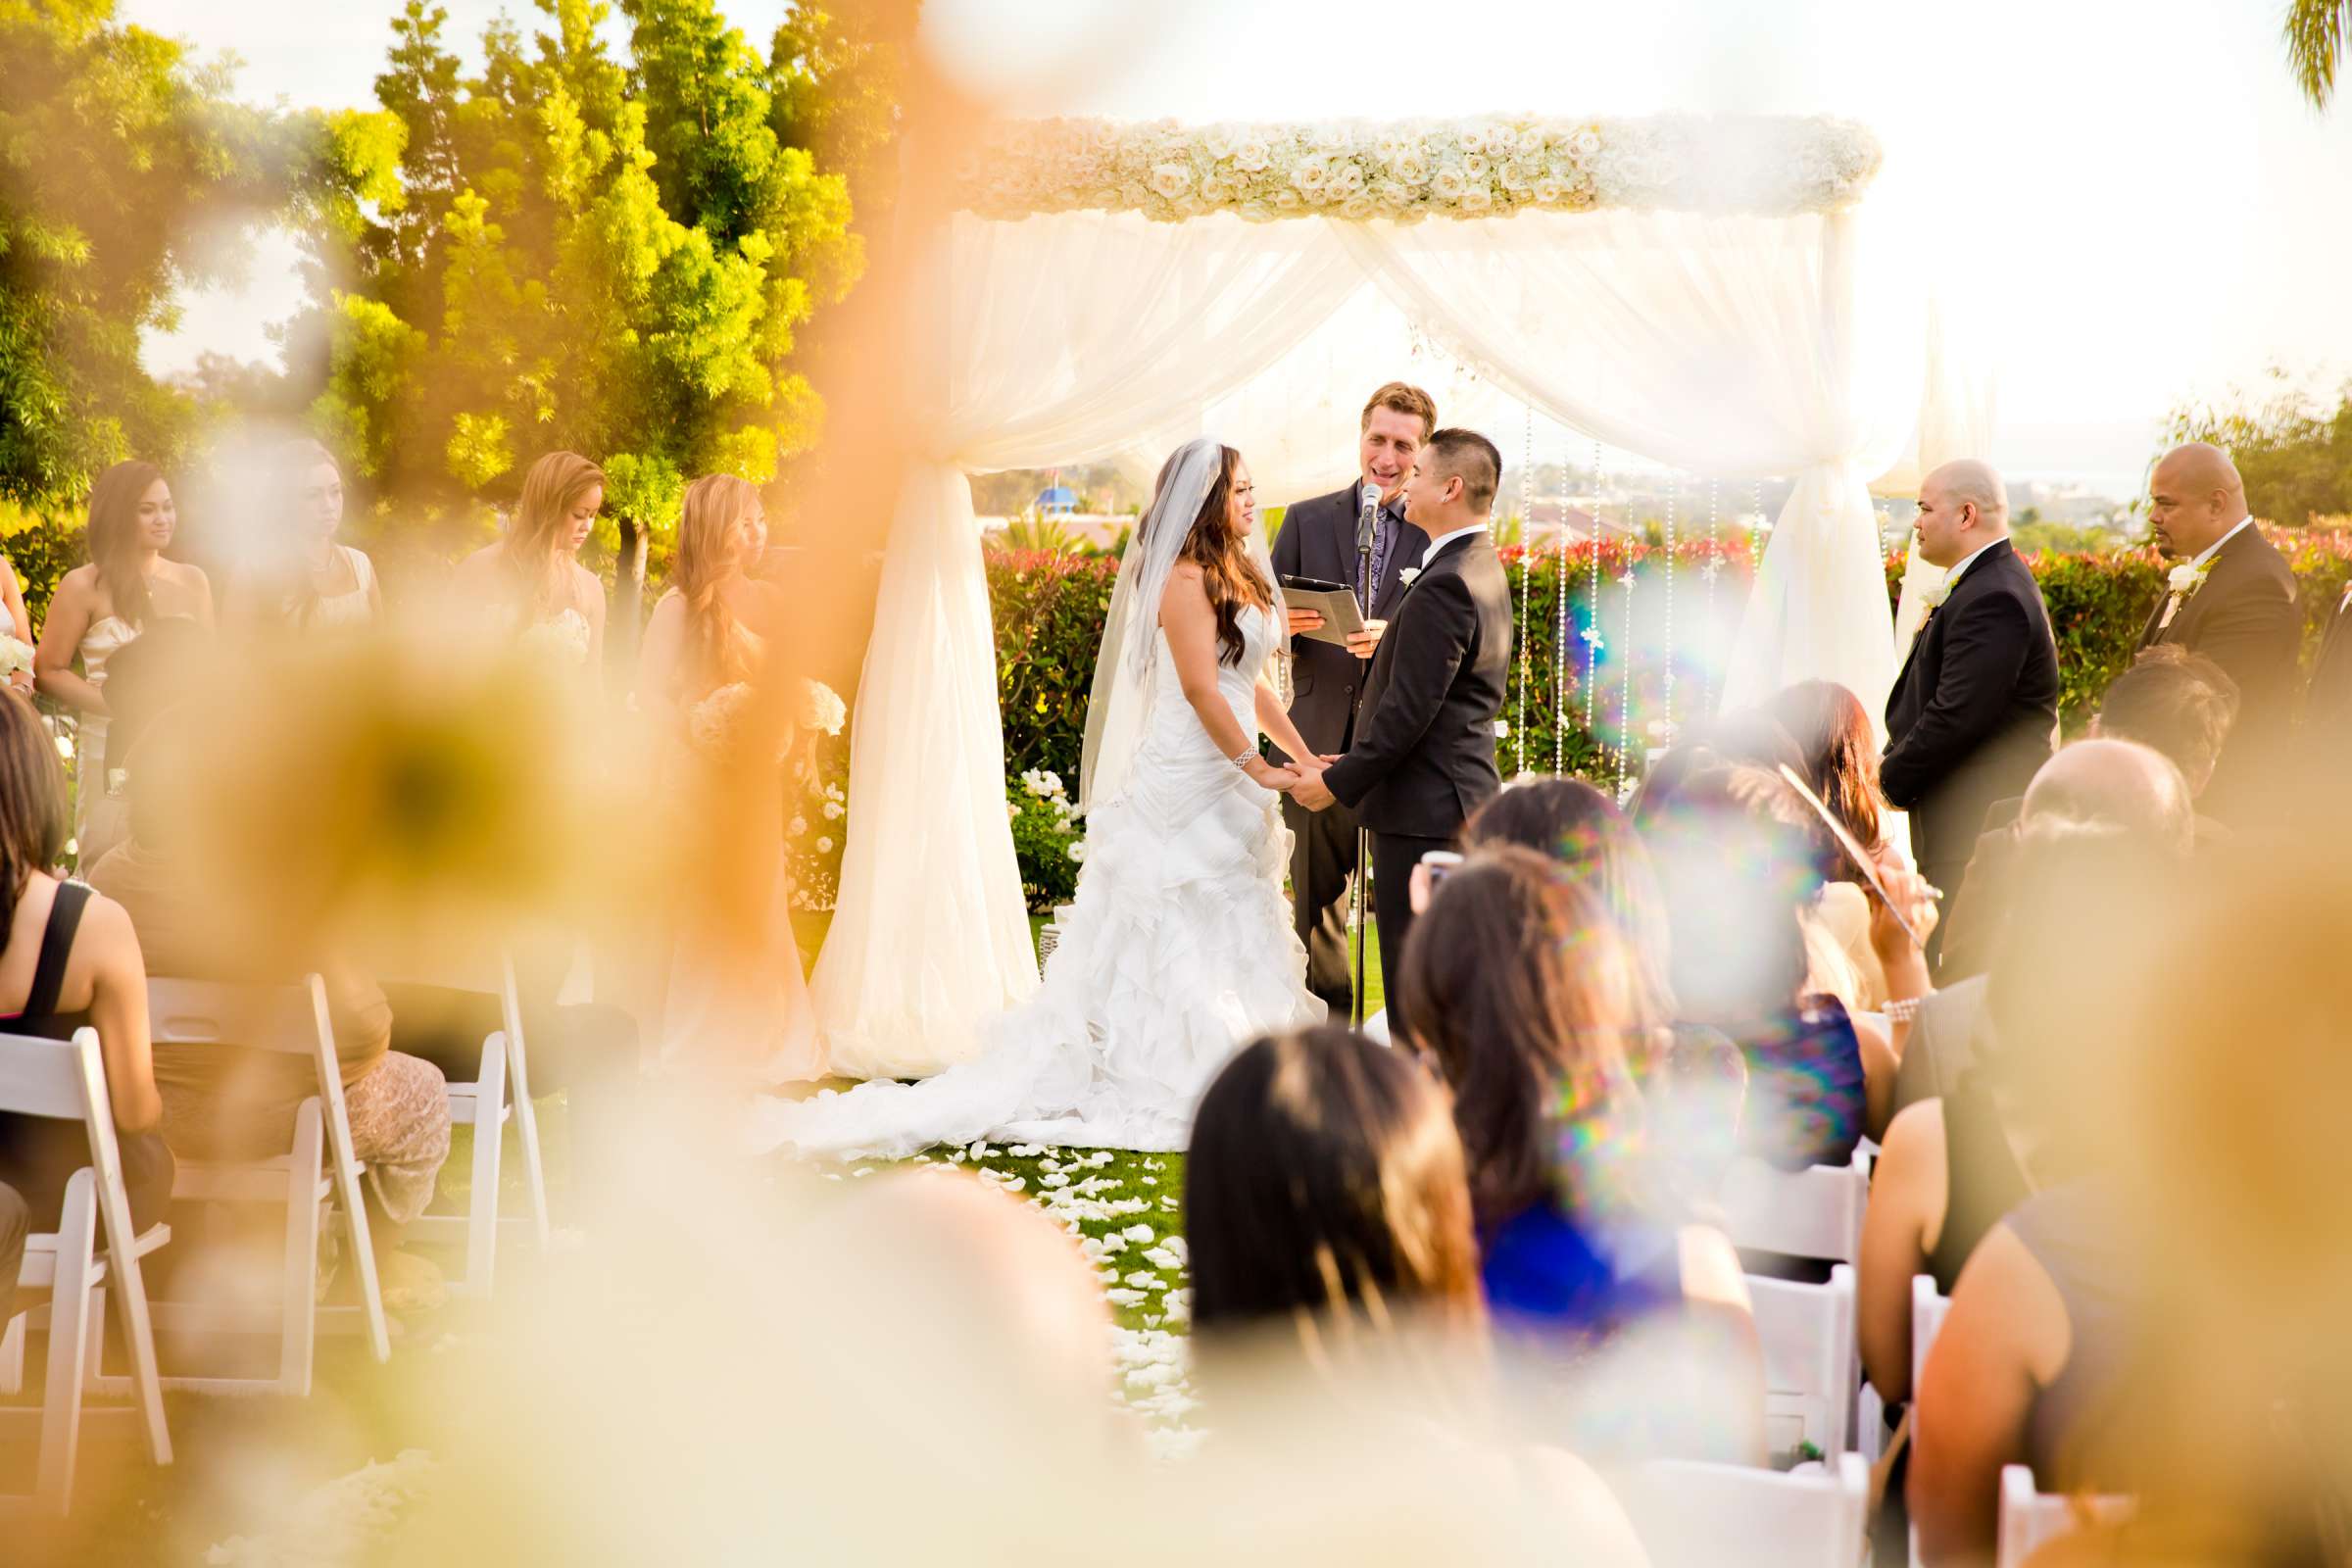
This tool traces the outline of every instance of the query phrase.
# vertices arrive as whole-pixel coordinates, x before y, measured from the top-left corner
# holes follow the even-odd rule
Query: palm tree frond
[[[2332,94],[2348,32],[2352,32],[2352,0],[2289,0],[2282,25],[2283,37],[2297,84],[2315,108],[2326,109]]]

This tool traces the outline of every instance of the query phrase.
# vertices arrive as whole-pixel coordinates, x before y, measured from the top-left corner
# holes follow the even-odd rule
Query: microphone
[[[1373,590],[1371,566],[1376,525],[1381,500],[1381,491],[1377,485],[1367,483],[1362,490],[1356,536],[1356,545],[1359,557],[1359,603],[1367,616],[1371,612]]]

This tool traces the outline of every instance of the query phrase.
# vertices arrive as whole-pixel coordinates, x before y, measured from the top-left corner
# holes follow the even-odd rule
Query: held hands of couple
[[[1324,769],[1339,759],[1335,757],[1317,757],[1312,763],[1301,767],[1299,778],[1288,791],[1292,799],[1309,810],[1320,811],[1335,804],[1335,798],[1323,782]]]

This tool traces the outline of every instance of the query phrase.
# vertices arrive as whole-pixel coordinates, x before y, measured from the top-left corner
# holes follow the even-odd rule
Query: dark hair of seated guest
[[[1545,776],[1511,783],[1482,806],[1462,827],[1460,841],[1466,853],[1507,843],[1550,857],[1569,878],[1594,893],[1610,916],[1634,962],[1635,1001],[1642,1022],[1651,1024],[1672,1020],[1675,1005],[1666,965],[1667,926],[1654,867],[1634,824],[1609,796],[1581,779]]]
[[[1396,1019],[1402,1034],[1434,1059],[1452,1090],[1481,1235],[1487,1235],[1575,1181],[1577,1172],[1562,1170],[1561,1138],[1568,1123],[1598,1125],[1637,1108],[1625,1047],[1641,1024],[1628,954],[1602,902],[1535,852],[1505,845],[1486,848],[1445,879],[1409,937],[1404,957],[1406,1011]]]
[[[2202,793],[2237,716],[2241,698],[2237,682],[2211,659],[2166,643],[2142,650],[2132,664],[2105,689],[2096,720],[2099,735],[2139,742],[2162,754],[2180,767],[2192,797]]]
[[[1795,683],[1777,693],[1766,708],[1791,738],[1805,759],[1796,771],[1864,851],[1876,850],[1883,836],[1883,816],[1886,807],[1879,775],[1880,750],[1867,709],[1851,690],[1834,681],[1814,680]],[[1838,880],[1862,881],[1862,871],[1840,851]]]
[[[1185,1173],[1184,1212],[1193,1280],[1195,1329],[1205,1338],[1289,1319],[1322,1340],[1378,1329],[1415,1305],[1469,1323],[1481,1320],[1478,1260],[1461,1152],[1445,1089],[1409,1056],[1332,1026],[1255,1040],[1227,1063],[1207,1088],[1196,1114]]]

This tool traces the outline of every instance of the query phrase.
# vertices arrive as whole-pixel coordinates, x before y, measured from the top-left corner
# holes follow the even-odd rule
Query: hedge
[[[1506,775],[1524,759],[1529,768],[1611,776],[1625,732],[1626,666],[1613,652],[1623,641],[1625,573],[1633,570],[1640,623],[1655,629],[1666,586],[1665,550],[1656,544],[1600,545],[1601,665],[1588,726],[1584,633],[1592,626],[1592,546],[1572,546],[1565,564],[1568,605],[1567,712],[1555,714],[1552,693],[1563,565],[1557,551],[1502,550],[1513,589],[1522,659],[1515,654],[1504,716],[1523,730],[1497,744]],[[1075,780],[1096,650],[1118,564],[1106,556],[990,550],[986,557],[998,646],[999,684],[1008,778],[1042,768]],[[2059,653],[2062,719],[2071,734],[2086,725],[2107,684],[2130,663],[2138,633],[2162,591],[2165,568],[2151,551],[2104,555],[2043,553],[2027,557],[2047,606]],[[2328,615],[2352,573],[2352,530],[2274,532],[2302,585],[2307,665]],[[1715,551],[1702,541],[1681,543],[1674,553],[1673,594],[1683,625],[1690,625],[1707,591],[1706,565],[1717,564],[1713,593],[1727,624],[1753,576],[1747,542],[1743,538]],[[1646,727],[1664,711],[1669,664],[1656,646],[1633,659],[1634,758],[1655,737]],[[1692,634],[1674,646],[1675,716],[1682,723],[1703,710],[1719,674]],[[1890,612],[1898,598],[1904,558],[1894,553],[1884,563]]]

